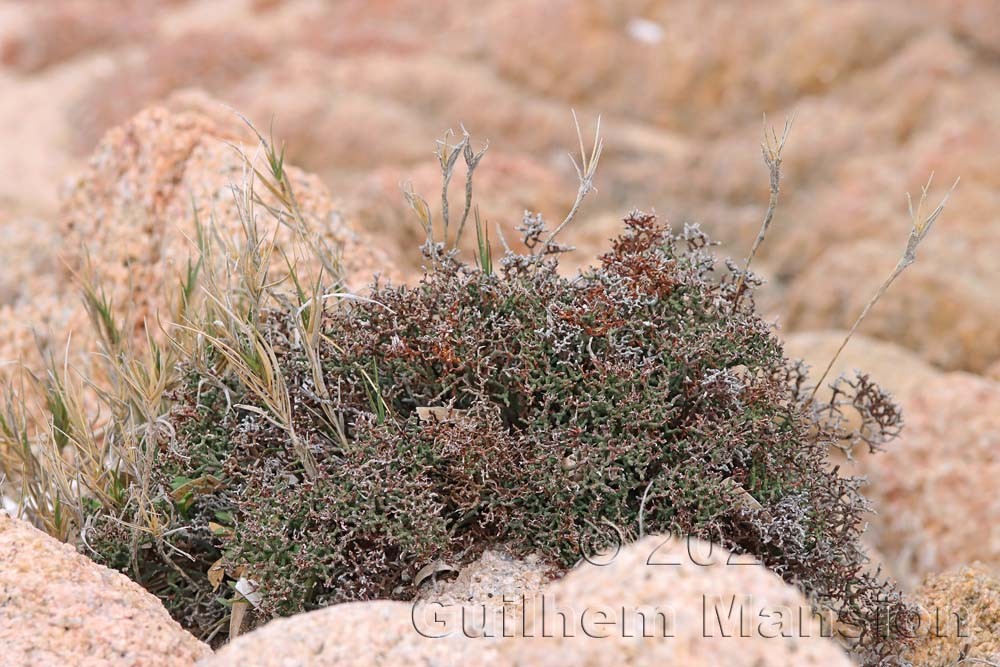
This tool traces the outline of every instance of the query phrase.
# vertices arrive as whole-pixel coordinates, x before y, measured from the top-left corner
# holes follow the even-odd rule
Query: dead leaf
[[[180,501],[189,493],[196,495],[200,495],[212,492],[218,489],[222,486],[222,482],[211,475],[206,475],[186,482],[175,489],[170,494],[171,498],[176,501]]]
[[[763,506],[754,497],[732,478],[726,478],[723,483],[738,495],[737,496],[744,506],[754,510],[762,510]]]
[[[218,589],[225,576],[225,571],[223,565],[223,559],[221,558],[211,565],[207,573],[208,580],[212,585],[213,592]]]
[[[249,606],[247,602],[243,599],[232,602],[231,611],[229,633],[229,639],[232,640],[239,636],[240,632],[246,612]]]
[[[419,586],[423,581],[432,576],[444,572],[458,572],[456,568],[441,560],[437,560],[430,563],[421,568],[417,573],[414,579],[414,585]]]
[[[255,608],[259,607],[262,597],[258,590],[258,583],[243,576],[238,579],[234,589],[249,603]]]
[[[224,526],[215,522],[208,522],[208,526],[213,534],[217,536],[224,536],[229,537],[233,535],[233,531],[231,527]]]

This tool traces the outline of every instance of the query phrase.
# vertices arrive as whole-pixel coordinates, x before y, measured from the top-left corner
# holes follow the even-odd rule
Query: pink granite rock
[[[0,662],[9,666],[108,666],[189,667],[198,659],[211,654],[211,650],[180,627],[169,615],[159,600],[123,575],[94,563],[71,547],[0,511]]]
[[[423,667],[451,667],[461,665],[497,666],[497,656],[493,644],[485,639],[468,639],[461,635],[439,638],[424,636],[416,630],[411,617],[412,604],[393,601],[373,601],[342,604],[288,618],[277,619],[254,631],[238,638],[211,657],[199,662],[199,667],[400,667],[404,665],[419,665]]]
[[[544,591],[547,608],[535,605],[524,632],[532,637],[507,640],[500,645],[503,656],[515,667],[602,667],[606,665],[712,667],[719,665],[750,666],[760,665],[849,667],[852,663],[834,640],[822,636],[818,621],[802,594],[750,558],[733,556],[725,550],[700,541],[662,537],[647,537],[623,549],[606,565],[582,565]],[[555,611],[565,613],[566,623]]]
[[[891,565],[891,569],[906,587],[914,590],[924,576],[979,561],[990,567],[1000,568],[1000,534],[994,528],[1000,521],[1000,497],[996,492],[996,481],[1000,476],[1000,384],[968,374],[953,372],[928,381],[902,403],[905,425],[899,440],[888,445],[886,451],[861,459],[857,468],[870,479],[864,493],[872,499],[877,512],[870,520],[870,538]]]

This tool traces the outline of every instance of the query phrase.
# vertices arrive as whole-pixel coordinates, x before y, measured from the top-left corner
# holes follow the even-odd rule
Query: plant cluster
[[[418,195],[406,193],[427,234],[425,277],[412,287],[375,282],[365,297],[339,292],[335,260],[304,226],[277,152],[261,137],[268,165],[239,190],[246,237],[234,246],[199,228],[200,260],[189,267],[166,348],[149,339],[144,359],[128,346],[96,289],[88,289],[88,303],[100,332],[115,388],[98,392],[110,413],[100,435],[88,430],[82,407],[54,367],[46,383],[54,407],[47,434],[90,473],[76,477],[86,488],[73,503],[64,466],[58,487],[84,550],[133,577],[164,600],[175,619],[215,643],[239,631],[248,612],[252,623],[344,601],[384,598],[411,599],[429,567],[464,565],[495,544],[521,554],[537,553],[556,569],[567,569],[598,550],[653,533],[690,534],[754,556],[835,617],[863,664],[895,664],[911,633],[916,611],[877,573],[870,573],[860,539],[868,506],[859,480],[829,464],[830,447],[878,449],[897,434],[901,419],[893,403],[865,376],[836,380],[830,400],[819,403],[801,363],[786,358],[772,328],[756,314],[753,295],[760,282],[747,268],[717,260],[710,239],[693,224],[674,231],[649,214],[632,212],[598,265],[569,278],[560,274],[557,236],[589,192],[602,145],[598,135],[589,156],[581,144],[580,191],[571,215],[550,231],[540,215],[526,213],[519,228],[525,250],[495,256],[486,227],[472,207],[471,173],[481,158],[465,134],[458,146],[439,145],[445,182],[461,155],[468,168],[467,197],[454,243],[472,212],[477,234],[476,265],[463,263],[444,222],[445,243],[437,242],[429,207]],[[257,228],[255,178],[283,203],[267,212],[301,232],[302,248],[316,257],[307,273],[284,248],[287,270],[280,280],[272,274],[276,249]],[[765,157],[772,174],[772,200],[762,234],[773,214],[783,138],[766,144]]]
[[[360,598],[412,598],[419,570],[434,562],[467,563],[487,547],[501,543],[517,553],[539,553],[555,566],[568,569],[589,551],[647,533],[693,534],[755,556],[863,635],[858,650],[879,658],[892,653],[899,638],[873,635],[871,610],[901,618],[912,613],[895,590],[867,573],[859,539],[867,506],[858,480],[829,469],[828,447],[844,439],[843,405],[862,415],[862,430],[853,435],[878,447],[899,424],[888,398],[865,378],[839,386],[834,403],[819,411],[803,388],[803,370],[785,358],[769,326],[753,312],[753,276],[743,276],[742,299],[736,300],[740,272],[732,268],[718,277],[708,238],[694,226],[673,233],[650,215],[633,213],[599,267],[572,278],[561,277],[540,217],[527,216],[522,229],[530,255],[506,254],[492,273],[466,266],[447,253],[431,258],[433,267],[416,287],[374,285],[369,298],[322,309],[278,308],[262,313],[260,332],[284,378],[292,422],[284,423],[232,373],[188,369],[187,383],[176,392],[170,421],[177,438],[159,452],[152,482],[164,490],[161,512],[173,517],[172,548],[194,557],[162,559],[150,540],[139,578],[162,594],[186,623],[208,631],[226,615],[207,574],[214,566],[232,582],[244,576],[259,586],[257,612],[262,619]],[[119,567],[127,567],[127,534],[115,520],[98,521],[89,544]],[[315,347],[304,334],[314,325],[318,330]]]

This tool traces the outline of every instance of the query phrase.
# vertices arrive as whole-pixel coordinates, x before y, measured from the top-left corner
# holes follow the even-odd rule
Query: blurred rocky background
[[[492,145],[477,173],[477,198],[484,218],[511,231],[526,208],[560,221],[573,201],[577,177],[566,153],[577,148],[571,108],[589,134],[599,114],[606,143],[593,196],[563,238],[577,247],[567,264],[580,267],[594,259],[630,208],[653,209],[676,225],[697,221],[737,260],[746,255],[767,205],[768,183],[759,148],[763,115],[778,128],[792,112],[796,118],[785,152],[781,204],[755,267],[768,279],[760,306],[779,326],[789,352],[822,369],[858,313],[901,254],[909,228],[905,192],[918,193],[932,172],[931,200],[936,201],[959,175],[962,182],[913,265],[883,298],[837,364],[836,372],[865,368],[901,402],[907,427],[888,453],[858,461],[877,506],[868,539],[875,555],[910,592],[926,577],[981,563],[952,577],[961,584],[1000,571],[1000,500],[994,490],[1000,467],[1000,7],[996,0],[742,1],[520,0],[478,3],[441,0],[0,0],[0,366],[36,354],[36,343],[59,350],[70,334],[85,327],[73,275],[90,256],[113,286],[116,300],[155,311],[157,290],[169,278],[156,266],[181,267],[195,207],[233,225],[228,182],[241,178],[239,160],[224,142],[254,144],[233,108],[284,142],[309,215],[326,221],[328,235],[343,245],[352,282],[375,270],[399,280],[419,276],[421,231],[402,201],[400,183],[409,181],[432,202],[440,181],[433,139],[461,126]],[[932,598],[954,580],[940,579],[925,590]],[[969,648],[940,649],[944,665]]]
[[[130,260],[173,258],[178,237],[171,226],[189,224],[189,201],[225,207],[226,181],[236,168],[222,156],[224,140],[253,146],[233,108],[287,144],[287,160],[301,168],[315,195],[315,214],[329,220],[334,238],[352,238],[345,251],[354,271],[372,268],[404,280],[420,274],[419,231],[399,192],[405,180],[432,199],[439,182],[433,139],[461,126],[492,145],[477,174],[477,198],[484,218],[511,230],[526,208],[560,221],[573,201],[577,177],[567,155],[577,144],[570,109],[575,109],[587,134],[600,114],[606,143],[594,194],[564,238],[576,247],[569,264],[583,266],[600,252],[629,208],[652,209],[675,224],[698,221],[734,259],[745,257],[766,208],[768,185],[759,147],[763,114],[778,128],[793,111],[796,119],[785,152],[782,202],[755,267],[768,279],[761,306],[779,325],[791,353],[822,369],[858,313],[901,255],[909,229],[905,192],[917,194],[932,172],[934,201],[961,175],[961,184],[919,255],[862,326],[835,370],[869,369],[902,403],[908,427],[890,454],[859,462],[881,510],[872,523],[872,543],[911,591],[925,575],[980,561],[1000,568],[1000,500],[994,491],[1000,442],[1000,9],[996,0],[773,1],[507,0],[489,3],[401,0],[5,0],[0,6],[0,362],[12,362],[51,327],[63,336],[78,312],[71,272],[82,242],[97,244],[107,274],[127,283]]]
[[[900,254],[908,226],[903,193],[917,192],[932,172],[937,193],[962,175],[961,188],[915,264],[869,319],[861,332],[905,348],[937,369],[1000,375],[1000,260],[1000,6],[991,0],[896,2],[672,2],[581,0],[512,0],[478,4],[400,0],[47,0],[0,3],[0,112],[6,159],[0,160],[0,303],[9,306],[38,295],[33,281],[59,269],[60,199],[104,133],[153,103],[178,111],[195,109],[226,124],[235,120],[226,105],[239,110],[286,142],[289,161],[320,177],[351,224],[374,237],[403,272],[419,269],[418,231],[398,192],[403,180],[429,195],[438,182],[432,140],[460,124],[493,145],[476,182],[483,216],[510,229],[526,207],[561,220],[575,193],[575,174],[566,153],[576,145],[570,109],[575,108],[588,131],[600,113],[607,142],[594,196],[566,238],[578,247],[574,262],[589,262],[629,208],[653,209],[676,224],[698,221],[736,258],[745,255],[766,204],[767,182],[758,147],[763,113],[778,126],[793,111],[797,118],[785,154],[783,200],[758,267],[770,280],[768,309],[787,331],[845,328]]]

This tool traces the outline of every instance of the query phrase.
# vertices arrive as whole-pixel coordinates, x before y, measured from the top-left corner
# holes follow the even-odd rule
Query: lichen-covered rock
[[[341,604],[287,618],[277,619],[250,633],[239,637],[212,656],[199,663],[199,667],[394,667],[404,665],[420,665],[426,667],[450,667],[456,665],[495,665],[497,658],[493,643],[483,638],[470,639],[461,634],[439,637],[426,636],[417,631],[413,619],[413,605],[389,600]]]
[[[442,613],[447,613],[444,608],[459,608],[463,607],[495,614],[501,610],[511,619],[523,618],[525,604],[539,595],[545,586],[555,575],[555,571],[533,554],[521,560],[502,550],[485,550],[480,558],[461,569],[456,576],[440,579],[433,575],[421,587],[416,599],[442,608]]]
[[[801,593],[749,558],[732,556],[729,552],[701,541],[649,536],[619,552],[608,564],[581,566],[545,590],[545,607],[536,604],[525,626],[526,637],[501,643],[502,655],[517,667],[630,665],[635,667],[661,665],[709,666],[722,665],[816,665],[849,667],[851,661],[833,639],[821,636],[820,622]],[[571,626],[567,626],[554,610],[563,611]],[[574,630],[574,637],[567,636],[566,627]]]
[[[951,373],[929,381],[902,404],[906,421],[900,440],[890,444],[882,454],[864,458],[858,466],[870,479],[865,491],[878,511],[872,516],[869,530],[874,544],[892,564],[892,571],[906,587],[914,589],[924,576],[978,560],[992,567],[1000,567],[1000,532],[992,528],[1000,522],[1000,497],[996,492],[996,481],[1000,476],[1000,384],[968,374]]]
[[[159,600],[123,575],[93,563],[71,547],[0,511],[0,658],[5,665],[63,665],[67,666],[138,665],[153,667],[187,667],[212,652],[171,619]]]
[[[995,568],[989,568],[977,562],[970,566],[927,578],[916,597],[921,608],[921,628],[916,645],[908,656],[914,665],[922,667],[948,667],[961,664],[997,664],[1000,660],[1000,579]]]
[[[177,111],[154,106],[108,132],[90,159],[87,168],[75,178],[63,198],[59,239],[46,239],[47,226],[38,225],[40,244],[61,248],[59,260],[47,257],[58,253],[37,253],[38,270],[25,285],[12,285],[6,290],[31,292],[13,303],[0,303],[0,377],[20,359],[35,373],[43,367],[36,346],[61,361],[68,350],[71,363],[86,369],[93,338],[75,274],[91,270],[120,318],[128,315],[141,335],[145,319],[156,333],[159,313],[175,295],[189,258],[197,258],[195,215],[229,241],[243,238],[242,223],[231,186],[243,186],[245,174],[243,159],[228,142],[245,145],[247,153],[253,156],[255,140],[233,114]],[[318,177],[286,165],[304,220],[329,247],[340,251],[347,287],[362,289],[374,273],[396,276],[382,252],[368,239],[351,228]],[[256,212],[262,238],[279,226],[275,243],[286,247],[292,235],[288,225],[280,225],[262,207]],[[285,267],[284,258],[276,251],[273,265],[276,279]],[[0,234],[25,237],[24,225],[6,232],[4,222]],[[32,267],[18,262],[11,276],[24,276]],[[260,184],[255,191],[271,206],[274,200]],[[202,98],[199,103],[207,107],[218,104]]]

